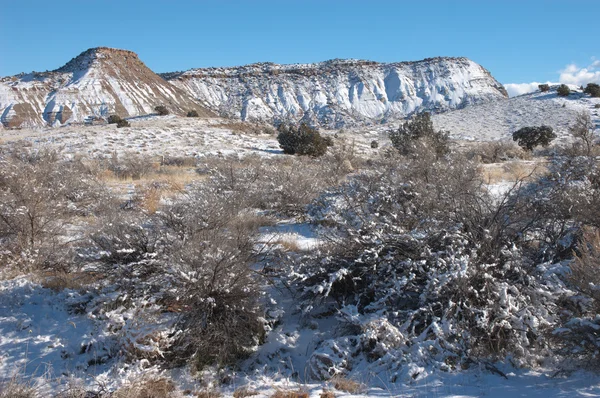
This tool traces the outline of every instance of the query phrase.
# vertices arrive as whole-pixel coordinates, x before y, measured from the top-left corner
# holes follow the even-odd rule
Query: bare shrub
[[[161,161],[161,166],[168,166],[189,167],[195,167],[197,163],[197,159],[193,157],[162,156]]]
[[[7,381],[0,382],[0,398],[38,398],[39,396],[35,388],[29,384],[24,382],[20,378],[15,377]]]
[[[486,164],[503,162],[508,160],[523,159],[528,159],[531,157],[529,153],[523,150],[513,143],[506,141],[496,141],[490,142],[482,143],[468,150],[467,156],[472,159],[478,157],[482,163]]]
[[[569,131],[574,138],[579,139],[584,149],[583,153],[589,157],[592,152],[592,148],[594,144],[594,132],[595,126],[591,119],[589,112],[586,110],[582,110],[577,116],[574,123],[569,127]]]
[[[148,360],[178,364],[191,360],[198,369],[215,364],[223,366],[233,364],[249,354],[263,337],[264,333],[259,302],[260,287],[251,268],[254,260],[253,241],[258,225],[247,210],[244,192],[235,193],[228,189],[227,183],[236,184],[234,180],[221,181],[217,178],[217,183],[197,184],[183,197],[152,215],[150,212],[122,211],[105,220],[90,236],[91,247],[84,248],[88,256],[104,274],[133,300],[148,300],[150,296],[161,305],[152,313],[137,317],[137,322],[155,323],[155,319],[172,314],[173,328],[179,331],[170,338],[159,339],[141,334],[128,352],[133,358],[142,356]],[[147,345],[146,341],[154,341],[152,355],[135,350],[136,345]],[[132,320],[127,322],[137,330],[144,330]]]
[[[105,202],[106,192],[85,167],[80,162],[69,162],[59,159],[59,154],[54,152],[41,152],[36,154],[21,153],[12,155],[0,160],[0,166],[3,171],[0,175],[0,239],[8,250],[0,255],[7,264],[13,262],[22,266],[50,268],[63,267],[67,265],[69,241],[65,234],[66,228],[74,223],[77,217],[85,217],[99,210]]]
[[[144,156],[140,156],[129,152],[120,157],[115,152],[113,155],[108,164],[109,168],[118,179],[132,179],[137,180],[149,174],[153,169],[153,161],[151,158]]]
[[[571,361],[571,366],[581,364],[596,370],[600,353],[600,340],[598,333],[600,322],[597,315],[600,310],[600,231],[596,228],[585,228],[578,249],[570,266],[571,271],[566,279],[570,287],[574,289],[576,294],[563,297],[561,305],[561,325],[555,329],[551,337],[552,341],[556,343],[559,352]]]

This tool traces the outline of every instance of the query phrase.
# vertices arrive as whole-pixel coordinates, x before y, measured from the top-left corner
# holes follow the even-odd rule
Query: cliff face
[[[387,63],[352,60],[333,60],[315,64],[303,64],[281,65],[269,63],[262,63],[233,68],[210,68],[163,74],[165,78],[200,101],[208,108],[222,115],[247,120],[290,121],[304,121],[326,127],[337,127],[369,123],[379,123],[403,118],[412,113],[426,110],[436,112],[461,108],[470,105],[508,98],[505,88],[485,69],[467,58],[434,58],[415,62]]]
[[[156,105],[165,105],[173,113],[184,113],[194,108],[202,115],[212,114],[184,91],[174,86],[153,72],[131,51],[100,47],[87,50],[57,70],[49,72],[24,74],[0,79],[0,122],[6,127],[36,127],[48,125],[58,125],[70,122],[82,122],[89,117],[104,117],[110,114],[117,114],[122,117],[138,116],[153,113]]]

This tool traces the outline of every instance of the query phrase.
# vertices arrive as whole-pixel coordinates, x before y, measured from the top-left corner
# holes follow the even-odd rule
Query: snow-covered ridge
[[[225,116],[249,120],[282,121],[303,121],[325,127],[335,127],[386,122],[403,118],[413,113],[425,110],[440,112],[507,98],[506,90],[485,68],[466,58],[437,57],[413,62],[379,63],[373,61],[336,59],[314,64],[300,64],[280,65],[272,63],[259,63],[238,67],[208,68],[162,74],[163,77],[201,101],[205,106]]]
[[[0,122],[6,127],[37,127],[49,125],[60,125],[68,123],[80,123],[90,118],[117,114],[122,117],[140,116],[152,113],[157,105],[164,105],[175,113],[184,113],[194,108],[202,114],[209,114],[194,99],[153,72],[132,51],[100,47],[87,50],[57,70],[49,72],[22,74],[0,79]]]

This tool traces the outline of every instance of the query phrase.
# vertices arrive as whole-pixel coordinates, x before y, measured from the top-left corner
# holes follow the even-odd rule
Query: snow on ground
[[[545,92],[546,93],[537,92],[503,100],[490,102],[444,113],[433,115],[435,128],[450,131],[452,138],[480,141],[504,139],[510,139],[513,132],[523,127],[546,125],[553,127],[558,136],[558,141],[565,140],[568,133],[568,126],[572,124],[577,114],[583,110],[588,110],[596,124],[600,127],[600,109],[595,108],[595,104],[600,104],[600,98],[592,98],[579,92],[572,93],[569,97],[558,97],[555,91]]]
[[[0,380],[17,375],[32,379],[45,391],[54,390],[67,379],[92,387],[114,388],[127,380],[149,372],[160,372],[155,368],[145,368],[143,363],[126,364],[118,352],[118,336],[107,332],[106,321],[89,312],[81,311],[81,303],[91,300],[102,301],[101,297],[90,298],[71,290],[56,292],[24,277],[0,281]],[[281,151],[274,136],[239,133],[224,125],[222,119],[177,118],[168,116],[131,119],[132,127],[119,129],[114,126],[72,126],[40,130],[3,130],[2,140],[9,142],[25,140],[35,147],[63,147],[69,152],[101,157],[127,152],[160,156],[191,156],[239,154],[280,155]],[[269,286],[269,318],[279,320],[255,354],[245,362],[230,385],[223,388],[224,396],[232,396],[235,388],[247,384],[259,391],[257,397],[268,396],[278,389],[304,389],[313,397],[318,397],[327,383],[306,383],[307,359],[319,343],[328,339],[335,333],[335,313],[306,322],[297,308],[298,300],[286,288],[275,283]],[[451,397],[556,396],[600,396],[600,376],[582,372],[565,377],[555,377],[541,370],[516,369],[506,364],[498,364],[499,369],[507,375],[507,379],[483,369],[473,369],[457,373],[446,373],[425,369],[423,378],[398,380],[392,384],[386,377],[355,369],[360,381],[370,386],[365,392],[355,396]],[[454,136],[466,139],[491,139],[508,138],[511,132],[525,125],[554,124],[563,135],[573,116],[582,109],[589,109],[595,122],[599,123],[598,109],[593,106],[600,101],[575,95],[569,99],[557,98],[555,94],[534,93],[509,100],[486,104],[435,116],[436,127],[450,130]],[[320,244],[319,238],[309,224],[293,220],[283,220],[274,225],[262,227],[260,244],[279,244],[290,250],[312,250]],[[363,129],[339,134],[350,142],[355,141],[359,152],[368,153],[372,139],[384,142],[386,125],[368,130]],[[186,368],[166,372],[182,388],[198,389],[198,384]],[[488,186],[493,195],[501,195],[513,183],[502,181]],[[345,398],[354,396],[336,391],[336,396]]]
[[[142,364],[125,364],[119,357],[103,362],[105,351],[114,347],[115,341],[104,332],[102,324],[93,314],[79,313],[77,308],[83,297],[73,291],[54,292],[22,277],[16,279],[0,281],[0,380],[10,378],[16,374],[37,385],[41,392],[49,396],[69,382],[97,389],[101,387],[110,389],[148,373],[162,374],[172,378],[181,389],[199,390],[198,384],[185,368],[162,372],[154,368],[144,368]],[[554,376],[541,370],[515,369],[508,365],[498,364],[499,369],[507,375],[507,379],[484,369],[474,369],[457,373],[431,373],[415,380],[400,380],[394,383],[379,376],[365,372],[357,381],[370,386],[357,395],[335,391],[336,396],[342,398],[365,397],[507,397],[568,397],[575,396],[600,397],[600,379],[598,375],[581,372],[568,376]],[[334,332],[332,318],[325,317],[305,326],[296,308],[297,302],[283,287],[274,286],[271,307],[280,313],[270,316],[280,316],[281,321],[269,335],[265,344],[245,363],[229,385],[222,388],[225,397],[231,397],[238,386],[246,386],[258,392],[257,398],[268,397],[278,390],[303,390],[315,398],[325,389],[333,389],[328,383],[308,383],[304,382],[307,356],[318,343]],[[305,225],[288,223],[288,230],[300,231],[300,239],[310,238],[303,235]]]
[[[25,140],[35,147],[47,147],[64,148],[67,153],[96,157],[108,157],[115,153],[119,154],[128,153],[153,156],[194,157],[205,155],[223,155],[256,153],[262,156],[270,156],[282,153],[275,136],[243,134],[233,131],[225,125],[222,119],[183,118],[170,116],[162,117],[153,116],[130,119],[131,128],[118,128],[114,125],[84,126],[76,125],[50,129],[41,129],[5,130],[2,134],[2,140],[8,143],[20,140]]]

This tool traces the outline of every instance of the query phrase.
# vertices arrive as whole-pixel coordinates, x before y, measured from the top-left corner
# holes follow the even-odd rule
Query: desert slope
[[[153,72],[131,51],[100,47],[87,50],[57,70],[49,72],[24,74],[0,79],[0,120],[5,127],[35,127],[64,124],[70,122],[82,122],[89,117],[99,117],[114,113],[124,117],[138,116],[152,113],[156,105],[165,105],[174,113],[183,113],[195,108],[203,115],[211,114],[191,97]]]
[[[207,107],[224,116],[239,118],[244,120],[285,121],[303,121],[331,128],[364,124],[380,123],[403,118],[413,113],[425,110],[440,112],[486,102],[507,99],[507,94],[503,87],[486,69],[466,58],[433,58],[416,62],[382,63],[354,60],[334,60],[313,64],[280,65],[271,63],[261,63],[233,68],[211,68],[164,74],[164,77],[199,100]]]
[[[551,91],[543,93],[539,91],[511,98],[505,101],[494,101],[444,113],[433,115],[435,128],[448,130],[453,138],[480,141],[503,139],[510,139],[513,132],[523,127],[530,126],[550,125],[558,135],[559,141],[565,139],[569,136],[568,129],[579,112],[588,111],[593,122],[600,128],[600,109],[594,107],[600,103],[600,99],[583,94],[579,88],[572,86],[572,93],[567,97],[558,97],[555,86]]]

